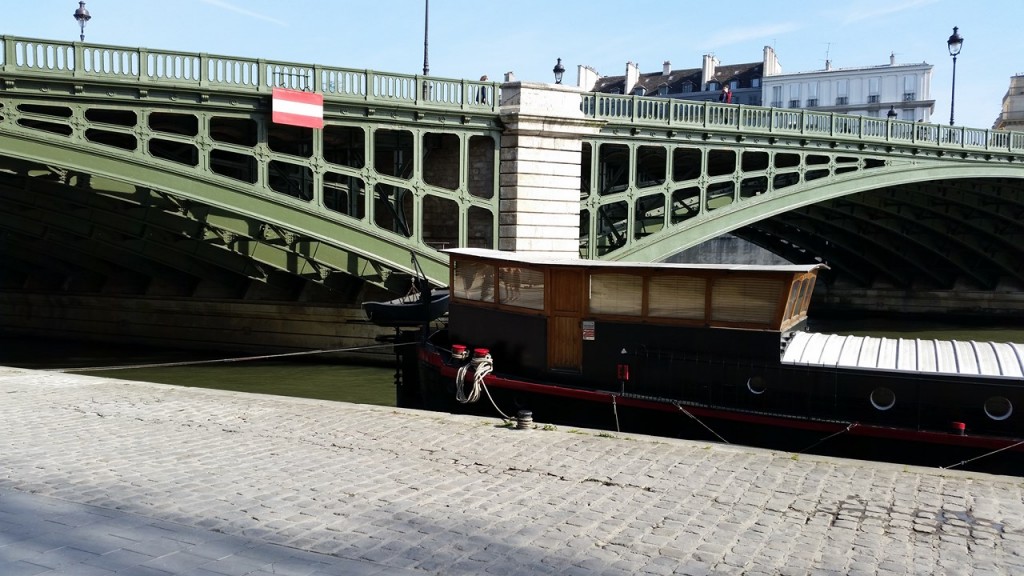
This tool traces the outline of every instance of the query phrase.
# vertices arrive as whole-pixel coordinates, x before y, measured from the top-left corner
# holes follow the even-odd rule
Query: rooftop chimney
[[[701,81],[702,85],[702,89],[711,81],[715,74],[716,67],[719,63],[716,57],[710,54],[705,54],[703,57]]]
[[[770,46],[765,45],[763,51],[763,76],[768,76],[777,75],[782,73],[782,69],[779,63],[774,49]]]
[[[626,64],[625,84],[623,94],[630,94],[637,83],[639,79],[639,72],[638,65],[630,61]]]
[[[671,65],[670,61],[667,60],[663,62],[663,75],[670,75],[671,71]]]
[[[891,53],[890,56],[890,66],[894,66],[896,65],[896,61],[894,53]]]

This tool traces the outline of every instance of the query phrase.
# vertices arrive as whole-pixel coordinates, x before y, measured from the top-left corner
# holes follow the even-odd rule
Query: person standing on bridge
[[[719,98],[720,102],[727,103],[731,103],[732,99],[732,93],[728,85],[724,85],[722,91]]]
[[[483,104],[487,104],[487,86],[480,86],[478,92],[477,99],[478,103]],[[484,75],[480,77],[480,82],[488,82],[488,75]]]

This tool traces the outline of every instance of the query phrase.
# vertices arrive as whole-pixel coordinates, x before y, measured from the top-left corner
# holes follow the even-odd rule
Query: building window
[[[842,79],[836,82],[837,91],[836,104],[838,106],[844,106],[849,104],[849,79]]]
[[[818,105],[818,99],[816,98],[808,98],[807,102],[807,106],[808,108],[817,107]]]
[[[788,105],[789,108],[799,108],[800,106],[800,100],[798,99],[790,99]]]
[[[880,116],[880,111],[878,110],[870,110],[868,111],[867,112],[867,116],[870,117],[875,118],[879,118]]]
[[[915,109],[903,109],[900,116],[901,120],[910,121],[915,121]]]
[[[905,92],[903,95],[903,100],[906,101],[914,101],[916,98],[916,94],[913,92]]]
[[[782,93],[783,89],[782,86],[772,86],[772,94],[771,107],[782,107],[782,100],[783,98]]]
[[[737,80],[730,80],[729,85],[731,90],[735,90],[739,88],[739,81]]]
[[[873,77],[868,79],[868,103],[876,103],[880,102],[880,77]]]
[[[759,78],[755,78],[751,79],[751,87],[753,88],[757,88],[761,86],[761,79]]]
[[[681,92],[684,93],[691,93],[693,90],[693,86],[690,82],[686,82],[681,85]]]
[[[668,93],[669,88],[667,84],[661,84],[658,88],[658,95],[663,96],[667,95]]]
[[[717,82],[711,81],[713,82],[708,82],[707,86],[707,90],[710,91],[714,91],[719,89],[719,85]]]

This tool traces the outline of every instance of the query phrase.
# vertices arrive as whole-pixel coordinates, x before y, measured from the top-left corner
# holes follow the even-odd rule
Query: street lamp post
[[[562,63],[561,58],[558,58],[556,64],[553,69],[555,80],[555,84],[561,84],[565,69]]]
[[[424,47],[423,70],[423,75],[425,76],[429,75],[428,48],[429,20],[429,0],[425,0],[424,36]]]
[[[84,42],[84,29],[87,22],[91,19],[91,15],[85,7],[86,2],[83,0],[79,2],[79,8],[74,12],[73,16],[80,26],[80,40]]]
[[[953,27],[953,33],[948,39],[947,44],[949,53],[952,57],[953,64],[952,81],[951,107],[950,114],[950,126],[954,125],[955,88],[956,68],[957,57],[960,52],[962,47],[963,39],[958,33],[958,27]]]

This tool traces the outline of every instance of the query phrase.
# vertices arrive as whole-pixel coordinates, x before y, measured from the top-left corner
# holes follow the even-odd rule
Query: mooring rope
[[[849,431],[858,425],[858,423],[855,422],[851,423],[844,429],[836,432],[819,440],[813,444],[798,452],[795,454],[803,454],[819,445],[828,440],[834,437]]]
[[[485,376],[493,370],[493,360],[489,353],[478,357],[474,357],[471,362],[461,365],[456,374],[456,400],[463,404],[476,402],[480,397],[481,390],[484,386],[483,381]],[[464,392],[466,375],[471,366],[474,370],[472,386],[468,395]]]
[[[619,419],[617,411],[616,396],[612,395],[611,397],[612,401],[613,413],[615,417],[616,427],[616,432],[621,432],[620,428]]]
[[[716,432],[691,413],[687,410],[680,404],[676,402],[671,403],[674,405],[685,414],[709,431],[721,441],[726,444],[731,444]]]
[[[1011,449],[1024,444],[1024,439],[1014,444],[1006,446],[978,456],[946,467],[942,467],[942,469],[950,469],[967,464],[976,460],[987,457],[1006,450]]]
[[[459,367],[456,376],[456,400],[462,404],[476,402],[480,397],[482,391],[488,398],[495,410],[507,421],[514,420],[498,407],[484,381],[485,377],[493,371],[493,360],[490,354],[473,358],[470,362]],[[474,370],[472,388],[467,396],[464,391],[466,374],[471,366]]]
[[[129,365],[97,367],[54,369],[45,371],[64,373],[100,371],[105,371],[182,366],[206,364],[239,362],[308,355],[342,352],[351,352],[386,347],[395,347],[415,344],[415,342],[384,344],[332,349],[325,349],[266,355],[208,360]]]

